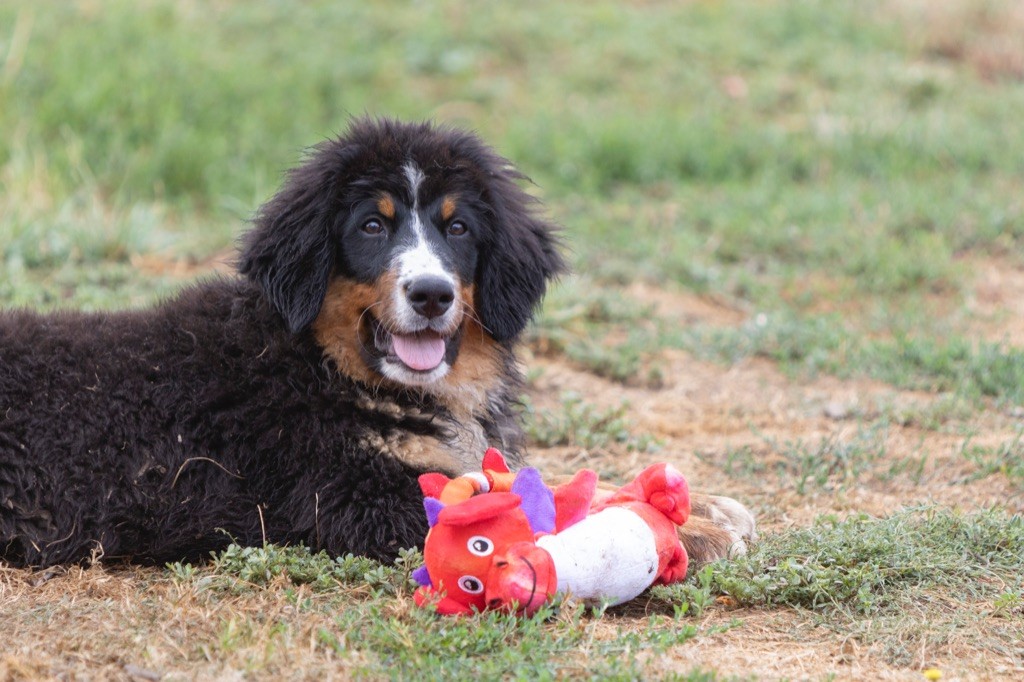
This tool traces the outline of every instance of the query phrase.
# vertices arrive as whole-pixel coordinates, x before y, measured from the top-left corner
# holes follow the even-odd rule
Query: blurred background
[[[344,129],[348,116],[366,113],[446,121],[473,128],[525,171],[569,235],[579,272],[600,280],[668,282],[767,308],[820,313],[821,299],[856,306],[870,324],[935,324],[929,298],[953,295],[978,258],[1018,259],[1023,235],[1021,177],[1024,172],[1024,7],[1011,0],[870,0],[866,2],[531,2],[511,3],[415,2],[7,1],[0,5],[0,296],[9,303],[105,306],[146,299],[151,284],[121,267],[144,255],[194,263],[227,246],[307,147]],[[916,301],[892,317],[892,306],[909,297]]]

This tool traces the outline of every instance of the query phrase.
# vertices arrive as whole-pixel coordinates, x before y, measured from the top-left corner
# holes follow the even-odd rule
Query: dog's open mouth
[[[453,336],[446,336],[436,331],[428,329],[410,333],[400,333],[396,331],[390,331],[374,317],[371,321],[374,348],[378,358],[386,362],[399,363],[407,369],[417,372],[429,373],[436,369],[447,359],[451,361],[457,349],[457,338]]]

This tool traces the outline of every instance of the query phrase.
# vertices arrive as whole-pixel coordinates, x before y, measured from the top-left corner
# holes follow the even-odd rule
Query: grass
[[[746,605],[773,606],[785,605],[813,610],[868,615],[897,611],[934,588],[959,588],[965,601],[996,597],[1004,593],[992,583],[1005,586],[1019,582],[1024,556],[1020,551],[1024,537],[1024,518],[995,512],[965,516],[945,510],[916,510],[909,509],[882,520],[860,515],[847,520],[823,519],[813,527],[769,538],[748,556],[721,566],[714,574],[710,586]]]
[[[961,453],[965,459],[974,464],[977,470],[971,477],[983,478],[997,474],[1001,474],[1019,487],[1024,489],[1024,429],[1020,429],[1012,440],[995,447],[988,447],[971,444],[970,439],[966,439],[961,449]]]
[[[883,484],[901,479],[920,486],[923,482],[927,465],[934,455],[922,444],[910,452],[891,453],[889,447],[891,426],[883,417],[873,422],[857,424],[852,433],[835,432],[823,437],[806,440],[801,438],[781,440],[769,435],[759,434],[760,444],[727,448],[724,452],[698,452],[696,457],[720,470],[731,479],[764,485],[770,482],[776,489],[790,491],[799,496],[831,495],[851,492],[872,484]],[[979,467],[974,475],[980,478],[1002,469],[992,469],[990,465]]]
[[[588,403],[578,393],[563,394],[559,410],[538,411],[527,398],[524,408],[524,421],[526,433],[532,445],[540,447],[576,446],[588,451],[606,452],[613,446],[620,446],[629,451],[651,452],[657,449],[656,441],[648,434],[635,434],[627,418],[628,404],[624,403],[617,407],[604,409]]]
[[[109,616],[126,607],[110,590],[141,591],[157,617],[139,617],[138,611],[124,621],[138,636],[121,654],[137,666],[174,679],[190,668],[268,674],[289,669],[298,655],[304,657],[306,670],[355,677],[406,679],[410,674],[457,679],[469,674],[522,679],[552,679],[584,675],[606,679],[633,679],[659,673],[658,658],[696,638],[742,635],[742,621],[729,616],[729,609],[797,611],[804,619],[848,634],[868,645],[890,636],[885,661],[907,666],[914,643],[928,639],[939,649],[964,636],[997,657],[1020,636],[1023,518],[998,512],[964,514],[935,508],[909,509],[881,519],[859,515],[843,520],[825,517],[809,528],[776,533],[745,558],[706,566],[685,583],[652,589],[646,601],[597,612],[565,601],[526,619],[493,612],[464,618],[441,618],[411,604],[409,571],[419,556],[409,552],[393,567],[351,557],[335,559],[297,547],[229,548],[204,565],[170,564],[165,572],[132,576],[137,584],[116,586],[125,579],[99,568],[42,578],[65,590],[77,581],[88,586],[78,600],[76,620]],[[17,576],[3,584],[25,607],[11,614],[19,628],[15,644],[53,618],[28,582]],[[212,615],[211,621],[194,624],[191,634],[161,629],[161,618],[175,618],[182,607]],[[676,670],[674,680],[723,680],[710,670]],[[57,656],[63,666],[83,665],[72,655]],[[939,597],[943,593],[957,594],[955,604]]]
[[[706,567],[688,581],[600,615],[569,605],[541,618],[518,620],[493,614],[462,622],[428,617],[410,604],[408,578],[414,555],[398,566],[312,554],[300,548],[233,548],[202,565],[153,569],[101,567],[42,575],[0,568],[0,621],[16,623],[0,648],[0,677],[128,676],[126,665],[175,677],[456,677],[674,679],[900,677],[939,663],[955,677],[1020,673],[1020,508],[1024,349],[1018,301],[1024,229],[1024,134],[1017,121],[1024,106],[1024,15],[1014,0],[713,3],[520,3],[478,12],[459,0],[425,3],[54,2],[10,1],[0,9],[0,305],[97,309],[147,305],[212,269],[305,148],[341,130],[352,113],[439,119],[473,128],[532,176],[535,192],[565,229],[577,273],[553,289],[528,340],[534,357],[592,375],[582,387],[555,384],[556,404],[538,395],[551,382],[535,368],[524,415],[535,457],[564,470],[569,449],[615,479],[656,458],[680,462],[696,488],[720,488],[761,510],[763,540],[745,560]],[[983,300],[977,278],[993,271],[995,302]],[[823,416],[822,405],[837,400],[851,406],[842,418]],[[982,318],[987,306],[1003,310],[995,323]],[[792,663],[811,648],[814,666]]]
[[[287,669],[291,657],[301,654],[311,659],[309,667],[350,678],[405,679],[414,674],[454,679],[475,673],[489,678],[548,679],[589,674],[608,679],[635,679],[647,669],[645,659],[700,636],[724,630],[720,627],[704,628],[680,614],[671,616],[656,614],[646,618],[643,629],[570,603],[554,604],[528,619],[495,612],[464,618],[442,618],[411,603],[410,568],[422,560],[418,552],[407,552],[394,567],[350,556],[337,559],[299,547],[244,548],[233,545],[204,565],[173,564],[149,586],[152,594],[174,593],[171,602],[196,601],[202,608],[221,615],[198,635],[187,640],[171,634],[185,655],[153,674],[175,676],[204,659],[215,664],[239,666],[248,674]],[[680,671],[680,680],[717,680],[712,673]],[[83,606],[83,612],[111,607],[101,600]],[[21,613],[18,618],[31,623],[32,613]],[[153,628],[154,623],[133,624]]]
[[[854,333],[839,315],[800,317],[785,312],[779,315],[759,314],[739,328],[698,327],[683,335],[680,345],[699,355],[734,362],[751,357],[762,357],[771,360],[790,373],[809,375],[827,373],[842,377],[872,377],[902,388],[950,394],[969,399],[993,398],[1002,403],[1020,405],[1024,400],[1024,353],[1019,348],[1001,343],[980,342],[961,336],[948,336],[942,339],[904,336],[878,339]]]

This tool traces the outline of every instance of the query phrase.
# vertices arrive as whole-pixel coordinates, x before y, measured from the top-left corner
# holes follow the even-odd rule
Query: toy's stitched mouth
[[[387,329],[378,319],[367,314],[369,319],[368,330],[372,343],[363,346],[377,361],[397,364],[407,370],[418,373],[426,374],[435,371],[446,359],[450,365],[458,351],[460,336],[458,329],[454,334],[446,335],[429,328],[413,332],[401,332]]]
[[[526,557],[522,557],[522,559],[529,568],[532,576],[532,583],[530,595],[526,603],[522,608],[528,609],[532,607],[536,595],[537,585],[537,571],[533,565]]]

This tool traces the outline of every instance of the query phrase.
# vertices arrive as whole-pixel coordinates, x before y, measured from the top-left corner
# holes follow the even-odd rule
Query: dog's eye
[[[458,586],[464,591],[471,594],[478,594],[483,592],[484,588],[482,581],[474,576],[468,575],[458,578]]]
[[[369,219],[363,224],[361,228],[364,233],[372,235],[380,234],[384,231],[384,227],[380,220],[376,219]]]
[[[490,555],[493,552],[494,546],[492,541],[486,537],[482,536],[472,536],[467,543],[467,549],[471,554],[482,557]]]
[[[460,236],[465,234],[468,230],[467,226],[463,222],[459,221],[454,221],[448,226],[447,230],[449,235],[456,236]]]

